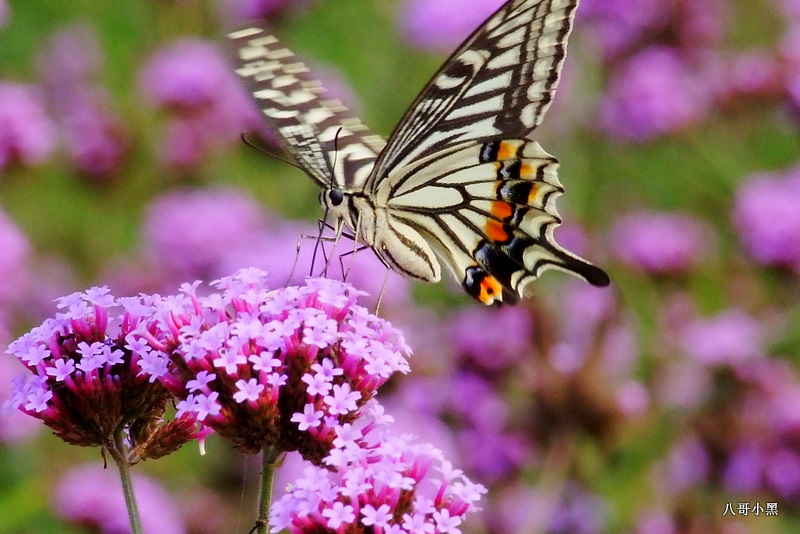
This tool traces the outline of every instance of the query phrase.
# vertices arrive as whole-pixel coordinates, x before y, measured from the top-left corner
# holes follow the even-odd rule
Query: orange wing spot
[[[501,201],[493,201],[491,209],[491,214],[497,218],[501,220],[507,219],[513,215],[513,208],[511,204],[507,202]]]
[[[489,239],[495,242],[506,242],[509,238],[509,234],[505,229],[502,223],[493,219],[491,219],[486,223],[485,228],[486,234]]]
[[[519,174],[521,179],[532,180],[536,177],[538,170],[538,166],[533,166],[528,163],[524,162],[520,165],[520,170]]]
[[[528,196],[528,204],[534,204],[539,196],[540,188],[540,184],[536,183],[532,183]]]
[[[488,305],[493,303],[498,300],[502,300],[502,286],[497,280],[497,279],[491,276],[486,276],[480,283],[480,292],[478,296],[480,301]]]
[[[520,146],[518,142],[506,141],[501,141],[498,149],[497,158],[498,161],[507,160],[516,158],[519,147]]]

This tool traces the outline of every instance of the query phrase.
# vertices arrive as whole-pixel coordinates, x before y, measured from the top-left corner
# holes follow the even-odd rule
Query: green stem
[[[269,448],[262,450],[262,462],[261,485],[258,514],[256,525],[254,531],[258,534],[268,534],[269,520],[269,512],[271,501],[274,476],[276,466],[276,462],[280,454],[279,451]]]
[[[130,468],[126,452],[126,448],[121,430],[115,432],[113,447],[108,449],[110,454],[117,466],[119,471],[126,507],[128,511],[132,534],[143,534],[143,531],[138,506],[135,497]]]

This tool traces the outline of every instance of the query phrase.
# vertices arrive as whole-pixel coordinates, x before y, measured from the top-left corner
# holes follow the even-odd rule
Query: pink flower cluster
[[[9,345],[6,352],[18,358],[30,371],[16,379],[9,405],[41,420],[66,442],[84,446],[109,446],[119,428],[131,429],[128,438],[138,458],[157,458],[175,450],[194,436],[195,422],[193,417],[178,417],[169,423],[161,420],[171,396],[167,389],[144,372],[153,356],[150,348],[137,342],[134,332],[149,315],[149,309],[134,298],[115,298],[106,287],[94,287],[83,293],[77,293],[58,299],[58,307],[64,310]]]
[[[486,491],[483,486],[470,482],[461,471],[452,468],[438,449],[426,444],[413,444],[410,436],[390,436],[382,434],[379,421],[360,430],[349,424],[336,429],[335,447],[324,461],[327,467],[308,467],[289,493],[273,504],[270,520],[271,532],[279,532],[286,529],[293,534],[316,532],[334,532],[344,534],[371,532],[390,534],[422,534],[437,533],[458,534],[466,512],[477,509],[474,505]]]
[[[323,279],[307,279],[307,285],[268,290],[265,271],[249,268],[210,284],[220,291],[206,296],[197,296],[199,283],[183,285],[182,296],[163,298],[152,303],[156,316],[140,334],[159,356],[145,370],[181,399],[178,408],[179,414],[190,414],[203,424],[223,436],[243,452],[256,453],[267,447],[283,451],[299,450],[306,459],[319,463],[331,448],[338,427],[357,418],[362,408],[394,372],[408,372],[407,355],[411,354],[399,331],[355,302],[360,293],[345,283]]]

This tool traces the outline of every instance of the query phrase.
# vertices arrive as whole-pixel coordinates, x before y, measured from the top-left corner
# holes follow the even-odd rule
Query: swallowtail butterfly
[[[510,0],[484,22],[449,58],[415,100],[387,141],[373,134],[338,101],[326,98],[322,85],[311,76],[307,67],[274,36],[259,28],[242,29],[229,35],[237,52],[236,71],[248,87],[273,130],[306,171],[323,189],[319,200],[334,219],[337,235],[347,226],[361,242],[371,247],[385,265],[409,277],[434,283],[441,278],[441,260],[468,293],[484,303],[514,302],[532,295],[531,283],[546,269],[560,269],[600,287],[609,284],[607,273],[557,245],[552,231],[561,222],[554,203],[563,190],[557,176],[558,161],[527,137],[540,123],[554,96],[578,0]]]

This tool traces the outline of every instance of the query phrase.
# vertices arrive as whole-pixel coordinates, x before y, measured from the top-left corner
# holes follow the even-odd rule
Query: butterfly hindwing
[[[394,218],[416,229],[426,242],[430,244],[469,294],[488,304],[499,301],[511,302],[530,295],[529,284],[546,269],[560,269],[579,276],[596,285],[605,285],[609,280],[603,271],[560,247],[554,240],[553,230],[561,221],[556,208],[556,199],[564,191],[557,176],[558,162],[537,143],[521,139],[508,139],[477,144],[469,142],[419,160],[385,182],[377,198],[385,203],[387,212]]]
[[[373,134],[337,100],[326,97],[325,90],[319,81],[310,76],[308,68],[274,36],[259,28],[249,28],[228,34],[236,50],[236,72],[248,87],[272,130],[308,173],[323,187],[333,184],[343,189],[357,188],[364,183],[385,143],[383,139]]]

